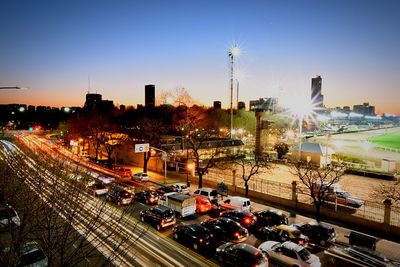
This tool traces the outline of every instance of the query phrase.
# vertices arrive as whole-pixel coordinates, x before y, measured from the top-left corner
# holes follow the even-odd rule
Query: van
[[[217,203],[217,198],[218,194],[216,189],[209,188],[203,187],[205,188],[200,188],[195,191],[194,194],[194,195],[198,195],[206,197],[210,200],[211,203]]]
[[[219,202],[218,203],[219,206],[224,209],[239,210],[243,210],[250,211],[251,205],[250,199],[243,197],[239,197],[235,196],[233,197],[229,197],[226,199]]]

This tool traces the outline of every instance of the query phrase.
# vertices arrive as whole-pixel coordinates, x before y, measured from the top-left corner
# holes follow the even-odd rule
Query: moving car
[[[218,194],[216,189],[209,188],[203,187],[205,188],[200,188],[196,190],[193,194],[196,195],[200,195],[206,197],[210,200],[211,203],[217,203],[217,198]]]
[[[98,176],[97,179],[101,182],[105,184],[110,184],[115,181],[115,179],[111,177],[103,176]]]
[[[280,225],[272,228],[264,227],[258,229],[255,234],[258,237],[263,240],[270,240],[282,242],[289,241],[291,241],[297,244],[304,246],[306,246],[308,242],[308,237],[302,234],[301,233],[298,229],[292,226],[284,225]]]
[[[189,245],[195,250],[209,246],[211,242],[212,236],[212,235],[208,229],[203,226],[199,224],[191,224],[187,225],[182,224],[175,226],[173,230],[173,236],[175,240],[178,240],[185,243]]]
[[[156,229],[159,231],[166,227],[170,226],[176,223],[175,213],[174,212],[171,208],[159,205],[159,206],[147,209],[140,212],[140,218],[142,222],[147,222],[152,225],[155,225]]]
[[[163,186],[157,189],[156,190],[158,194],[163,195],[167,193],[173,192],[177,193],[178,191],[178,189],[176,187],[169,185],[165,186]]]
[[[20,219],[17,213],[10,205],[6,204],[1,206],[0,207],[0,231],[3,231],[15,228],[20,226]]]
[[[237,210],[245,210],[250,211],[251,205],[251,203],[249,199],[248,198],[233,196],[235,197],[229,197],[222,201],[218,202],[218,205],[224,209]]]
[[[105,185],[106,184],[100,183],[95,183],[88,186],[87,185],[86,191],[95,196],[98,196],[106,194],[109,190]]]
[[[149,177],[147,173],[137,173],[132,176],[132,180],[141,182],[145,182],[149,180]]]
[[[334,242],[335,242],[336,238],[336,234],[334,228],[331,226],[313,221],[306,223],[294,224],[293,226],[297,228],[300,232],[308,237],[310,242],[314,244],[317,244],[323,246],[328,246]]]
[[[187,195],[177,193],[173,192],[169,192],[171,193],[167,193],[160,197],[158,201],[158,205],[161,205],[169,207],[174,210],[179,217],[186,217],[192,215],[196,213],[196,202],[195,197]]]
[[[185,194],[189,194],[190,190],[189,192],[189,186],[188,188],[187,184],[181,183],[178,183],[170,185],[177,188],[177,192],[180,193]]]
[[[127,205],[131,203],[133,198],[131,193],[123,189],[115,187],[112,187],[107,194],[106,199],[113,202],[113,203],[118,205],[119,206],[123,205]]]
[[[286,225],[288,224],[288,220],[287,216],[280,211],[269,209],[270,210],[258,211],[254,212],[254,214],[257,218],[257,225],[258,229],[260,227],[273,226],[284,224]]]
[[[222,218],[204,220],[201,224],[205,227],[210,230],[216,241],[235,242],[236,243],[240,242],[244,242],[248,237],[248,233],[247,229],[243,227],[238,223],[228,218]]]
[[[149,190],[145,190],[135,193],[135,199],[140,202],[147,204],[157,204],[158,201],[160,196],[159,195],[155,190],[153,190],[147,189]]]
[[[216,250],[216,256],[219,262],[225,266],[246,267],[251,267],[255,266],[260,267],[267,267],[268,263],[259,249],[247,244],[237,244],[228,242],[220,246]]]
[[[124,177],[128,177],[132,176],[132,172],[131,169],[118,166],[114,166],[113,169],[116,173]]]
[[[305,248],[292,242],[288,241],[281,244],[281,243],[274,241],[267,241],[263,243],[257,248],[272,262],[274,262],[281,266],[281,265],[286,266],[313,267],[317,267],[321,266],[320,260],[317,256],[312,254]]]
[[[248,229],[250,229],[254,227],[257,221],[257,219],[254,215],[254,214],[248,211],[244,210],[234,210],[230,211],[225,211],[221,213],[221,217],[225,217],[233,220],[239,223],[240,223],[240,225]]]
[[[204,213],[209,211],[212,210],[213,207],[210,201],[206,197],[202,196],[195,196],[196,202],[196,212],[199,213]]]

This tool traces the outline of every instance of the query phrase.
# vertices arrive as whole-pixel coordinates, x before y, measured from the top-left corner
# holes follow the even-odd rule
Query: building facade
[[[154,108],[155,106],[155,85],[145,85],[145,107],[148,108]]]

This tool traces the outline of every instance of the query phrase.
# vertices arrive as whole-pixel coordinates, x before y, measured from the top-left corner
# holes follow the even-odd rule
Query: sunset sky
[[[156,84],[156,92],[183,87],[199,102],[211,106],[213,100],[221,100],[225,107],[229,102],[229,68],[227,52],[232,43],[238,43],[243,51],[238,59],[240,88],[240,100],[245,102],[262,97],[276,96],[291,98],[310,93],[311,79],[317,75],[322,75],[322,89],[327,107],[360,104],[364,101],[376,106],[378,113],[385,112],[400,114],[400,1],[335,0],[317,1],[306,0],[222,1],[171,1],[161,0],[111,1],[38,1],[2,0],[0,4],[0,86],[26,86],[28,90],[0,90],[0,103],[19,103],[56,106],[82,106],[88,89],[88,75],[91,81],[90,91],[101,93],[104,99],[111,99],[117,104],[134,105],[144,102],[144,84]]]

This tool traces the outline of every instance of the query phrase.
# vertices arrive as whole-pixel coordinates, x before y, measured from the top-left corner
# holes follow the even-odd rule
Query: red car
[[[212,205],[210,201],[209,201],[207,197],[200,196],[196,196],[196,212],[199,213],[204,213],[210,211],[212,209]]]
[[[124,177],[131,177],[132,175],[132,173],[131,169],[127,168],[126,168],[115,166],[114,169],[115,172],[120,175]]]

